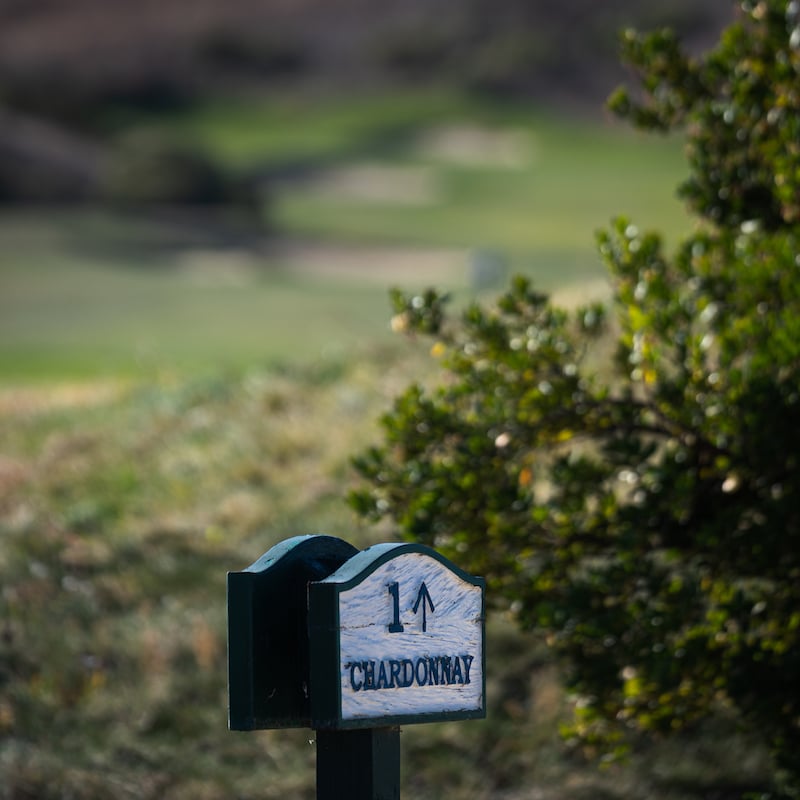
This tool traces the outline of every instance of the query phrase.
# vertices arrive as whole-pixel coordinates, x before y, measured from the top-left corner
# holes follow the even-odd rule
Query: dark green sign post
[[[399,725],[485,717],[484,580],[468,575],[432,549],[415,544],[381,544],[359,551],[340,539],[324,536],[303,536],[280,543],[244,571],[228,573],[230,729],[235,730],[308,726],[317,732],[317,800],[388,800],[399,797]]]

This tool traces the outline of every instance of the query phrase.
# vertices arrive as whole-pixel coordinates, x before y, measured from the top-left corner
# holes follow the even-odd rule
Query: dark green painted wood
[[[341,727],[341,690],[339,632],[340,627],[338,593],[335,586],[331,584],[312,583],[309,587],[310,685],[313,689],[313,696],[311,704],[312,727],[319,729],[332,729]]]
[[[308,584],[326,578],[359,551],[347,542],[331,536],[298,536],[279,543],[242,572],[228,572],[228,605],[229,728],[235,730],[294,727],[311,727],[308,625]]]
[[[346,591],[359,584],[374,571],[384,564],[401,555],[409,553],[417,553],[425,555],[439,562],[466,583],[484,588],[485,582],[484,578],[473,576],[465,571],[434,549],[423,544],[411,543],[395,543],[376,544],[358,552],[337,570],[337,586],[339,591]]]
[[[400,731],[396,726],[356,730],[333,731],[325,730],[317,731],[317,800],[400,800]]]

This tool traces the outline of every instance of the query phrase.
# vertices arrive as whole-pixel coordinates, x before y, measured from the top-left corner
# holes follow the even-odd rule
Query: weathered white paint
[[[384,563],[357,585],[339,594],[341,697],[341,719],[378,718],[388,716],[479,710],[483,708],[483,628],[481,588],[465,581],[439,561],[423,553],[410,552],[401,554]],[[380,661],[388,668],[390,662],[441,657],[472,658],[468,662],[469,682],[455,682],[449,685],[410,685],[354,690],[354,684],[363,681],[364,673],[360,667],[352,668],[353,663],[374,662],[377,671]],[[395,617],[394,597],[389,587],[396,582],[399,604],[399,619],[404,631],[393,633],[389,629]],[[434,610],[427,603],[425,610],[426,631],[423,631],[423,598],[414,612],[423,581],[427,588]],[[461,678],[466,679],[466,663],[461,659]]]

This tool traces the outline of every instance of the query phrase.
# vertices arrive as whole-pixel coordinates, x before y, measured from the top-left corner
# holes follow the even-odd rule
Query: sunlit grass
[[[245,99],[215,100],[206,104],[149,118],[124,119],[124,128],[132,124],[198,145],[220,156],[230,164],[242,166],[261,162],[273,166],[301,159],[333,159],[361,154],[370,149],[391,150],[396,141],[421,126],[486,111],[486,105],[474,102],[450,91],[358,93],[345,98],[341,95],[315,94],[306,90],[298,93],[285,92]]]
[[[396,283],[411,288],[430,283],[474,297],[469,269],[475,252],[490,251],[504,267],[499,276],[523,271],[545,290],[603,281],[605,273],[595,251],[594,234],[618,214],[628,215],[643,228],[658,228],[674,242],[688,223],[674,192],[684,170],[678,140],[641,137],[602,116],[560,117],[531,106],[491,103],[437,91],[393,95],[338,98],[303,96],[217,102],[153,119],[127,120],[128,127],[153,129],[168,137],[200,144],[231,165],[264,170],[268,200],[264,212],[272,232],[255,243],[212,245],[188,238],[167,219],[133,219],[97,212],[4,214],[0,219],[0,377],[23,378],[208,372],[255,363],[281,363],[355,352],[363,342],[387,338],[388,288]],[[320,272],[269,246],[273,235],[331,246],[330,267]],[[455,254],[461,265],[455,272],[425,271],[423,255],[432,249]],[[369,277],[349,268],[350,250],[368,245],[377,248]],[[407,276],[385,269],[385,260],[400,247],[408,265]],[[289,163],[301,171],[290,180],[281,172]]]
[[[198,267],[189,256],[178,257],[163,254],[140,268],[117,263],[111,258],[58,258],[56,254],[43,252],[36,263],[5,263],[0,266],[0,374],[8,378],[57,378],[114,374],[145,377],[166,373],[192,374],[255,364],[280,364],[353,354],[362,343],[389,340],[387,286],[373,283],[361,285],[294,275],[277,264],[254,256],[247,269],[233,275],[225,269],[226,253],[218,253],[219,270],[207,270],[205,254]]]
[[[441,196],[416,208],[385,202],[381,208],[344,197],[319,196],[306,183],[279,185],[272,198],[271,212],[277,224],[292,231],[342,237],[444,243],[495,245],[513,249],[552,245],[552,238],[569,245],[577,232],[590,242],[593,231],[618,214],[636,216],[643,227],[656,227],[672,237],[684,227],[687,219],[674,191],[686,172],[679,139],[639,134],[614,121],[599,107],[582,115],[560,115],[531,104],[494,102],[438,90],[335,97],[301,94],[214,103],[139,122],[144,127],[181,141],[196,143],[231,164],[243,166],[263,165],[268,175],[294,165],[317,171],[369,162],[430,169]],[[520,148],[518,163],[509,166],[488,144],[483,165],[430,148],[430,133],[465,126],[511,135]],[[506,227],[501,222],[506,216],[526,220]],[[542,231],[548,231],[551,241],[541,241]]]
[[[391,163],[413,169],[423,165],[429,170],[432,195],[416,204],[335,194],[328,185],[325,191],[315,190],[313,182],[284,188],[277,196],[272,210],[278,226],[295,233],[425,244],[495,247],[514,254],[531,254],[543,248],[592,253],[594,232],[619,214],[632,217],[643,227],[658,229],[673,241],[687,225],[687,216],[674,192],[684,173],[680,144],[674,139],[648,139],[600,122],[542,120],[532,112],[526,126],[507,129],[528,145],[518,164],[510,166],[487,163],[457,163],[423,154],[412,140],[401,154],[395,153]],[[496,127],[488,129],[502,133],[506,128]]]

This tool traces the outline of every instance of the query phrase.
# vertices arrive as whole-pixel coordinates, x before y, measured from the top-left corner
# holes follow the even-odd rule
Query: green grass
[[[595,230],[608,225],[612,216],[627,215],[644,227],[661,229],[672,240],[686,227],[686,216],[673,191],[684,173],[679,144],[674,140],[650,140],[596,123],[540,121],[533,115],[522,130],[531,150],[530,161],[517,167],[500,167],[482,164],[457,166],[423,155],[412,144],[401,158],[395,154],[392,164],[426,168],[437,191],[432,201],[415,205],[370,202],[292,187],[278,196],[273,210],[279,227],[297,233],[406,243],[496,247],[520,259],[535,259],[540,250],[578,251],[592,261]]]
[[[363,342],[389,339],[388,324],[389,307],[385,285],[361,285],[297,276],[259,255],[201,250],[179,254],[168,251],[147,254],[145,263],[138,263],[126,250],[74,253],[72,239],[66,235],[56,242],[42,242],[39,236],[67,223],[64,219],[28,220],[28,239],[16,234],[15,246],[0,253],[0,376],[10,379],[89,377],[107,374],[147,377],[163,372],[184,374],[203,373],[255,364],[307,361],[355,352]],[[20,224],[19,216],[0,222],[0,238]],[[232,261],[236,274],[225,268]]]
[[[127,130],[150,128],[167,137],[199,143],[236,168],[302,166],[304,179],[270,182],[266,215],[280,235],[331,246],[331,269],[298,270],[296,261],[250,240],[210,243],[171,218],[132,219],[106,212],[4,212],[0,217],[0,378],[18,380],[108,375],[198,374],[262,363],[305,361],[355,353],[364,342],[387,340],[388,286],[416,288],[431,282],[470,297],[469,253],[487,249],[497,254],[509,272],[524,272],[546,291],[603,280],[605,274],[594,249],[594,232],[617,214],[627,214],[643,227],[658,227],[673,242],[688,223],[673,191],[683,171],[678,141],[640,136],[600,118],[558,117],[530,107],[496,104],[433,91],[338,99],[303,96],[254,101],[219,102],[151,119],[127,120]],[[441,148],[441,137],[466,129],[496,137],[466,159]],[[413,248],[453,252],[461,265],[455,274],[417,268]],[[336,183],[365,168],[381,170],[379,199],[336,187]],[[347,270],[350,248],[377,247],[369,275]],[[384,270],[382,261],[398,247],[407,248],[408,276]],[[394,190],[409,176],[423,185],[421,197],[393,196]],[[507,140],[520,150],[507,164],[494,151]]]
[[[274,209],[278,223],[298,232],[342,237],[491,246],[527,250],[554,243],[580,242],[591,249],[592,231],[617,214],[637,216],[642,226],[657,227],[672,237],[684,227],[687,219],[673,192],[685,172],[680,143],[674,138],[638,134],[600,114],[562,117],[532,105],[496,103],[433,90],[347,98],[279,97],[254,103],[227,102],[181,111],[148,126],[164,135],[196,143],[233,165],[278,167],[294,162],[333,166],[370,161],[402,166],[428,166],[443,189],[440,201],[428,207],[404,208],[321,198],[304,188],[280,187]],[[433,129],[466,124],[501,133],[509,131],[522,137],[531,157],[515,168],[457,166],[420,150],[420,134]]]
[[[176,140],[193,143],[218,155],[229,164],[242,167],[254,164],[281,165],[291,161],[314,159],[330,161],[376,151],[389,152],[420,127],[459,118],[492,115],[494,105],[474,102],[451,91],[360,93],[345,97],[314,92],[277,93],[268,98],[215,100],[209,103],[151,117],[127,117],[119,121],[109,120],[110,126],[124,131],[132,127],[144,128]],[[519,113],[512,106],[509,114]]]

